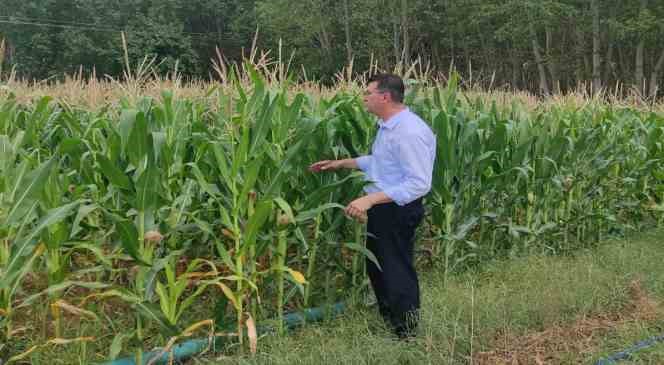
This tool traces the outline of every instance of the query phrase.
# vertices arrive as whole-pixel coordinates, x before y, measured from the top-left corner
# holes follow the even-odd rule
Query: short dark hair
[[[377,83],[376,87],[378,91],[385,92],[389,92],[391,97],[392,101],[399,103],[403,102],[405,90],[404,82],[400,76],[393,74],[382,73],[371,76],[367,83],[375,82]]]

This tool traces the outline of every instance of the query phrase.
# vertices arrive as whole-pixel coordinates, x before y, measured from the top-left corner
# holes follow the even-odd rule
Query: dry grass
[[[85,77],[80,74],[66,76],[63,81],[57,80],[35,82],[13,79],[8,79],[0,88],[0,99],[12,93],[20,104],[26,104],[45,96],[49,96],[59,101],[80,107],[95,109],[108,105],[116,104],[123,99],[133,100],[143,97],[161,98],[161,92],[165,90],[172,91],[175,97],[201,101],[214,105],[217,101],[217,94],[210,92],[216,88],[223,93],[235,92],[222,82],[213,80],[192,80],[184,81],[177,77],[152,77],[141,80],[136,80],[130,83],[111,79],[100,79],[96,77]],[[664,113],[664,102],[653,103],[641,99],[634,94],[624,99],[612,96],[605,99],[588,97],[582,93],[571,93],[543,98],[532,93],[524,91],[492,91],[468,90],[461,93],[471,100],[481,99],[487,106],[494,102],[500,106],[508,106],[516,103],[528,110],[540,110],[563,105],[569,108],[579,109],[590,104],[610,104],[617,108],[626,107],[659,113]],[[313,81],[305,81],[289,85],[289,90],[294,93],[300,92],[319,97],[330,97],[339,91],[358,92],[362,87],[362,80],[351,82],[346,81],[332,86],[325,86]]]
[[[600,313],[590,317],[579,318],[574,323],[567,325],[556,325],[538,332],[519,335],[504,331],[498,332],[492,342],[492,350],[480,352],[475,355],[472,363],[481,365],[498,364],[559,364],[565,362],[570,354],[574,354],[575,359],[579,363],[597,353],[600,348],[599,343],[603,336],[636,322],[643,323],[653,322],[664,315],[664,309],[659,302],[651,298],[643,288],[640,281],[635,280],[630,283],[629,290],[630,301],[620,312],[612,313]]]
[[[351,64],[338,71],[331,86],[307,79],[306,70],[301,71],[302,79],[297,82],[290,81],[292,55],[285,57],[280,47],[274,56],[270,51],[258,52],[254,45],[242,64],[230,64],[219,51],[211,62],[214,73],[209,79],[183,79],[177,68],[163,76],[156,73],[157,60],[145,58],[135,65],[130,65],[127,58],[122,78],[114,78],[106,75],[102,77],[96,74],[84,75],[81,68],[77,73],[64,75],[62,79],[50,79],[38,81],[19,80],[13,70],[2,70],[2,57],[0,57],[0,98],[12,93],[19,103],[28,103],[46,95],[68,104],[95,109],[127,99],[131,100],[146,96],[159,99],[163,90],[173,91],[174,96],[196,100],[208,99],[211,104],[216,103],[216,94],[209,92],[216,88],[223,93],[233,93],[230,81],[234,72],[243,84],[252,86],[250,69],[255,69],[272,85],[286,85],[291,92],[302,92],[315,96],[330,97],[340,91],[359,92],[366,83],[369,76],[382,70],[373,62],[368,70],[357,72]],[[490,86],[490,91],[471,79],[461,81],[462,94],[469,100],[481,99],[486,105],[495,102],[500,106],[508,106],[516,103],[530,110],[561,106],[580,108],[589,104],[610,104],[617,107],[628,107],[664,113],[664,100],[655,100],[641,97],[637,92],[623,89],[621,84],[606,89],[596,96],[590,95],[582,84],[576,91],[544,97],[525,91],[512,90]],[[402,75],[405,79],[424,80],[427,86],[446,85],[450,74],[432,74],[430,65],[424,64],[418,59],[410,65],[398,64],[390,71]],[[0,43],[0,56],[3,47]]]

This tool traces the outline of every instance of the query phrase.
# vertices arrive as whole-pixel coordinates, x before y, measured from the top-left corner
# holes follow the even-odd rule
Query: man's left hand
[[[347,216],[354,218],[360,221],[365,222],[367,218],[367,211],[374,205],[372,200],[369,196],[365,196],[354,200],[345,208],[345,212]]]

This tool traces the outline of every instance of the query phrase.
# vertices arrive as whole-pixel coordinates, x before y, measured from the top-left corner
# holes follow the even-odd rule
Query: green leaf
[[[215,240],[215,244],[218,253],[225,265],[230,268],[234,268],[234,266],[235,266],[229,253],[224,246],[223,242],[220,240]]]
[[[290,168],[291,168],[290,164],[292,164],[291,160],[299,154],[301,148],[305,146],[306,140],[300,140],[294,145],[289,148],[277,171],[271,178],[270,184],[266,190],[264,194],[265,197],[271,197],[277,194],[278,189],[282,187],[281,186],[283,180],[286,176],[285,172]]]
[[[156,290],[155,290],[159,297],[159,302],[161,310],[170,324],[175,324],[174,313],[171,313],[170,310],[171,304],[165,287],[161,282],[157,282],[156,285]]]
[[[239,147],[235,149],[231,166],[231,178],[235,179],[238,175],[241,166],[243,166],[249,158],[248,154],[249,142],[250,135],[251,129],[248,121],[243,121],[244,123],[241,127],[241,134],[239,143]]]
[[[238,310],[240,309],[238,300],[236,298],[232,290],[226,285],[220,282],[215,283],[220,287],[225,296],[231,301],[235,309]]]
[[[342,244],[344,245],[344,246],[350,249],[361,253],[368,259],[373,263],[375,264],[378,269],[382,271],[382,269],[377,259],[373,253],[371,252],[365,247],[356,243],[352,242],[347,242]]]
[[[21,178],[16,180],[16,185],[12,187],[12,192],[11,196],[16,196],[5,220],[5,225],[9,226],[15,223],[21,218],[18,213],[24,212],[24,205],[29,204],[31,200],[35,199],[45,185],[57,159],[53,158],[42,164],[35,170]]]
[[[316,208],[305,211],[300,212],[295,218],[296,223],[301,223],[315,218],[316,217],[325,210],[337,208],[343,210],[346,208],[342,205],[337,203],[328,203],[320,205]]]
[[[240,198],[239,205],[242,206],[247,202],[248,198],[249,192],[253,189],[259,174],[263,161],[262,159],[254,159],[253,161],[249,162],[246,168],[242,190],[240,194]]]
[[[467,219],[457,228],[455,232],[450,238],[454,240],[464,240],[469,232],[478,224],[480,218],[472,216]]]
[[[125,220],[117,220],[115,224],[116,230],[120,236],[122,246],[127,253],[135,260],[140,264],[147,266],[151,266],[144,261],[140,253],[140,244],[138,241],[138,232],[136,228],[132,222]]]
[[[138,112],[137,110],[133,109],[125,109],[121,111],[120,121],[118,124],[118,131],[121,138],[121,146],[123,151],[126,151],[126,148],[129,142],[129,138],[134,126]]]
[[[147,120],[144,114],[141,112],[136,115],[135,123],[130,133],[127,148],[127,154],[132,164],[137,167],[140,166],[142,160],[149,153],[149,149],[151,145],[148,133]]]
[[[73,244],[73,248],[78,249],[82,249],[87,250],[94,254],[97,259],[107,267],[112,267],[112,263],[110,259],[105,255],[102,248],[89,243],[83,242],[69,242],[66,244]]]
[[[245,250],[255,244],[258,232],[266,221],[269,216],[272,209],[272,202],[269,200],[260,200],[257,205],[254,213],[249,219],[247,226],[242,249]]]
[[[20,131],[15,134],[13,142],[8,135],[0,135],[0,171],[8,171],[14,164],[16,155],[22,143],[25,132]]]
[[[125,341],[131,338],[135,335],[135,331],[131,331],[127,332],[120,332],[115,335],[112,341],[111,345],[109,349],[109,360],[115,360],[118,356],[122,350]]]
[[[134,208],[141,212],[146,212],[155,208],[158,201],[158,191],[160,184],[157,168],[153,166],[149,166],[139,177],[136,186],[136,199]]]
[[[141,315],[149,321],[158,325],[164,332],[163,334],[167,336],[175,336],[181,333],[180,328],[169,321],[159,307],[151,303],[145,302],[141,302],[134,305],[134,306]]]
[[[336,188],[346,183],[351,180],[357,179],[364,181],[364,173],[358,171],[354,171],[349,174],[342,179],[336,179],[327,184],[320,187],[308,194],[307,200],[307,204],[314,207],[321,202],[329,199],[330,192],[337,190]]]
[[[33,264],[36,259],[41,256],[44,250],[39,248],[33,252],[33,253],[29,259],[25,261],[23,261],[20,270],[16,273],[8,273],[6,277],[6,281],[0,281],[0,288],[9,288],[9,293],[5,297],[11,299],[19,286],[22,279],[25,275],[32,270]]]
[[[97,153],[95,157],[100,166],[102,174],[108,179],[110,183],[118,187],[127,190],[132,190],[132,185],[131,181],[127,175],[105,156],[103,154]]]
[[[47,227],[60,222],[70,215],[79,203],[77,201],[60,207],[49,210],[44,217],[42,217],[34,227],[30,229],[30,233],[24,237],[17,237],[14,243],[14,249],[7,264],[4,272],[4,276],[0,278],[0,287],[8,287],[12,281],[20,271],[22,259],[33,245],[35,240],[42,231]]]
[[[257,156],[263,145],[268,142],[267,134],[272,127],[272,123],[273,115],[278,103],[276,97],[271,103],[269,95],[266,95],[263,102],[260,115],[257,119],[254,127],[254,131],[250,149],[249,150],[251,156]]]
[[[79,287],[94,290],[103,289],[111,286],[108,284],[97,282],[69,281],[64,281],[64,282],[50,286],[46,289],[25,299],[21,303],[17,308],[20,308],[32,305],[39,297],[44,296],[50,296],[63,291],[71,287]]]
[[[154,292],[155,282],[157,282],[157,277],[162,270],[170,265],[172,260],[179,257],[183,254],[183,250],[177,250],[175,251],[171,251],[164,257],[157,259],[153,260],[150,270],[147,275],[145,281],[145,291],[142,300],[152,301]]]
[[[166,141],[166,132],[152,132],[153,149],[153,153],[155,158],[155,162],[159,161],[160,157],[162,153],[162,150],[166,149],[166,153],[170,152],[165,148],[167,148]]]
[[[206,176],[202,172],[199,167],[196,163],[188,163],[187,166],[189,166],[201,189],[211,197],[216,199],[219,194],[219,189],[214,185],[207,182]]]
[[[72,238],[78,234],[82,229],[80,226],[81,221],[100,206],[96,204],[87,204],[85,205],[81,205],[78,210],[77,214],[72,225],[71,232],[68,238]]]
[[[84,151],[84,142],[79,138],[65,138],[58,146],[58,153],[64,155],[69,155],[71,158],[76,159],[80,158],[80,157]]]
[[[201,283],[198,287],[196,291],[181,302],[180,307],[175,316],[176,320],[178,320],[187,308],[191,306],[194,302],[194,301],[198,296],[202,294],[209,284],[205,283]]]
[[[223,181],[231,192],[235,192],[235,186],[234,182],[231,178],[229,170],[228,161],[226,154],[222,147],[220,143],[213,143],[212,146],[212,151],[216,161],[217,165],[216,165],[222,177]]]
[[[285,213],[289,220],[289,222],[295,222],[295,218],[290,205],[282,198],[279,197],[274,199],[274,200],[282,211]]]

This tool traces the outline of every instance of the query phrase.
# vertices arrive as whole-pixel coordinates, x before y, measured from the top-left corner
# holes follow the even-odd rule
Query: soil
[[[660,303],[648,296],[639,281],[632,281],[629,287],[629,295],[630,301],[617,313],[601,313],[588,317],[579,318],[571,324],[563,325],[555,325],[542,331],[518,336],[505,331],[496,332],[489,351],[479,352],[473,355],[473,364],[487,365],[492,364],[537,364],[550,364],[571,363],[569,358],[572,354],[578,363],[583,363],[599,351],[599,347],[602,337],[620,328],[636,322],[653,322],[662,316],[663,311]]]

